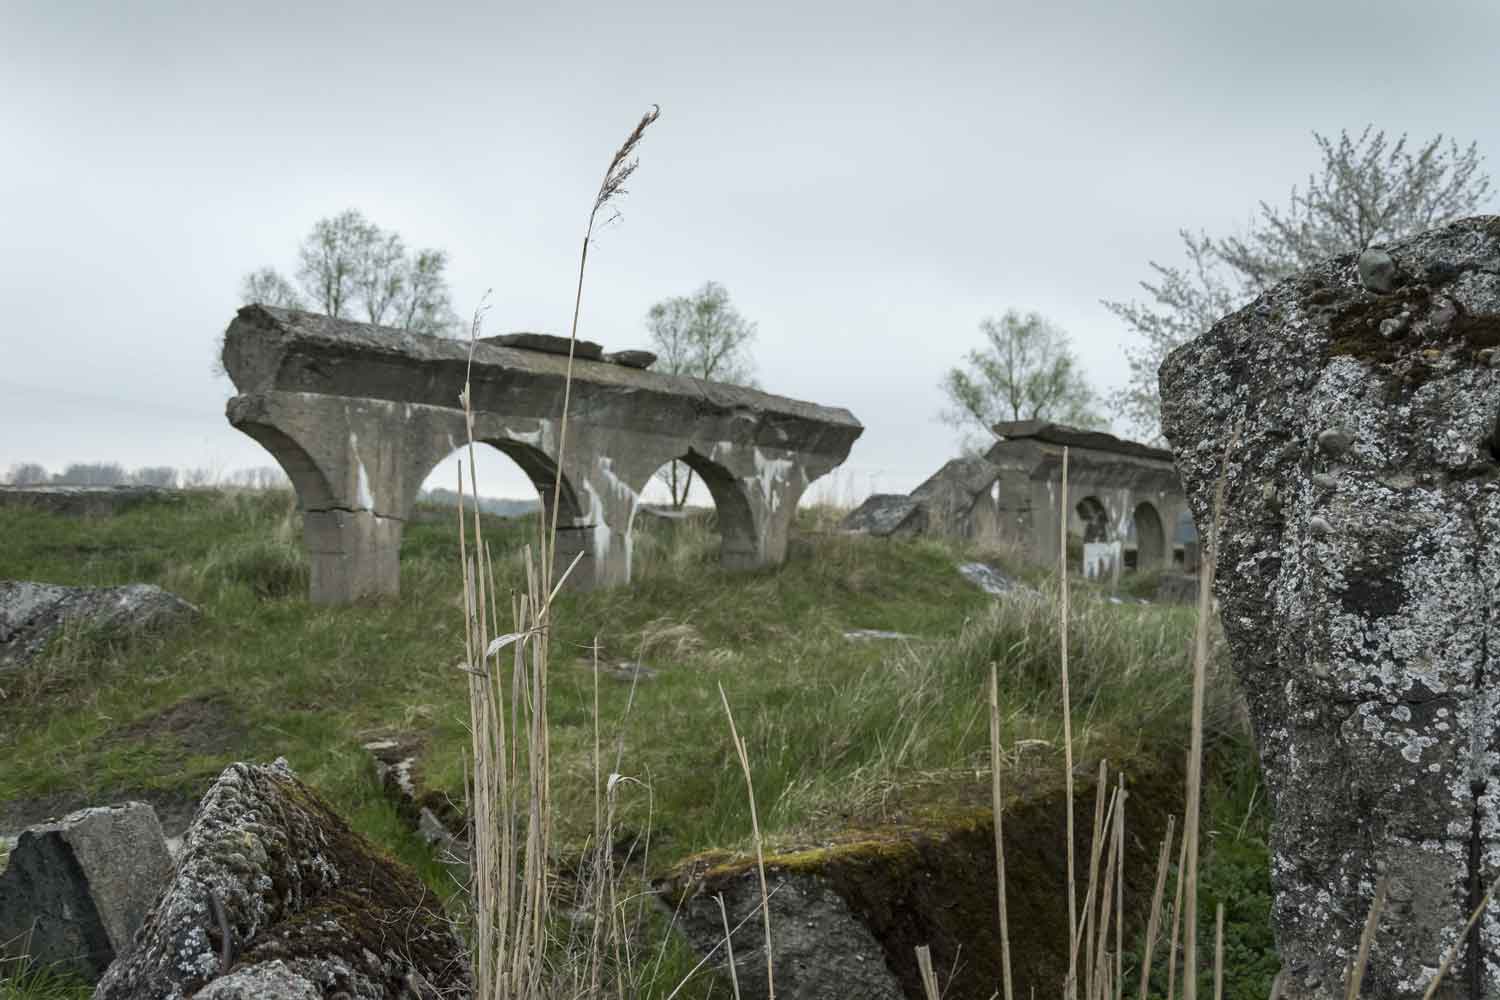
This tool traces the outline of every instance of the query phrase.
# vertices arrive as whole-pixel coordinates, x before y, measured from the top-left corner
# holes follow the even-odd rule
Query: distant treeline
[[[170,466],[153,466],[128,470],[118,463],[70,463],[62,472],[52,473],[39,463],[18,463],[11,466],[1,484],[20,486],[50,485],[93,486],[147,486],[167,488],[197,488],[226,487],[256,489],[287,489],[291,484],[281,468],[269,466],[222,471],[202,468],[180,469]],[[506,517],[523,515],[540,509],[537,499],[512,499],[481,497],[479,503],[483,512]],[[420,491],[417,502],[447,507],[457,506],[458,496],[454,490],[440,488]]]
[[[171,488],[199,488],[221,486],[257,489],[288,488],[289,480],[279,468],[268,466],[231,470],[200,468],[179,469],[171,466],[151,466],[128,470],[118,463],[71,463],[60,472],[52,473],[39,463],[19,463],[11,466],[3,482],[17,486],[41,485],[108,486],[132,485]]]
[[[541,504],[535,499],[514,499],[479,497],[479,506],[482,512],[505,517],[519,516],[538,510]],[[456,507],[460,498],[455,491],[442,488],[420,491],[418,498],[418,503],[427,503],[447,507]],[[472,499],[466,498],[467,503],[472,503]]]

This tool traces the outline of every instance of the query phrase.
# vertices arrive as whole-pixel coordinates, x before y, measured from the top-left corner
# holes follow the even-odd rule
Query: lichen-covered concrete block
[[[133,935],[170,875],[172,866],[160,824],[150,804],[134,802],[80,810],[59,820],[30,827],[21,834],[0,877],[0,949],[11,955],[24,955],[41,967],[55,966],[95,983],[115,958],[130,951]]]
[[[283,759],[268,767],[237,763],[225,770],[202,800],[169,885],[142,925],[133,954],[111,966],[95,993],[96,1000],[177,1000],[209,988],[214,997],[306,996],[310,983],[321,996],[343,994],[355,1000],[376,1000],[410,994],[413,982],[426,983],[445,995],[466,995],[470,988],[465,951],[435,900],[415,874],[355,833],[308,787],[296,779]]]
[[[1169,357],[1160,372],[1164,423],[1198,526],[1207,526],[1222,459],[1228,449],[1217,592],[1236,671],[1246,691],[1272,806],[1274,917],[1288,998],[1342,996],[1344,974],[1379,879],[1388,877],[1390,901],[1372,950],[1366,996],[1420,997],[1478,899],[1500,874],[1500,687],[1496,603],[1500,574],[1500,370],[1493,366],[1500,341],[1500,217],[1466,219],[1368,254],[1337,256],[1280,284]],[[1491,907],[1443,989],[1448,996],[1500,996],[1500,905]]]

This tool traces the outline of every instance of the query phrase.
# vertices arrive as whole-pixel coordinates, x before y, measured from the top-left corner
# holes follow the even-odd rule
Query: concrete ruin
[[[1282,282],[1168,357],[1161,370],[1162,420],[1198,523],[1208,524],[1221,475],[1225,486],[1216,588],[1234,668],[1246,695],[1272,814],[1272,913],[1287,1000],[1331,1000],[1345,996],[1346,971],[1359,950],[1362,926],[1382,879],[1389,890],[1370,952],[1362,996],[1415,999],[1426,992],[1446,954],[1457,945],[1459,959],[1434,996],[1440,998],[1500,996],[1500,901],[1491,902],[1466,937],[1465,922],[1500,874],[1500,686],[1496,684],[1500,536],[1500,216],[1464,220],[1385,247],[1332,258]]]
[[[399,593],[399,553],[403,527],[427,474],[468,440],[460,397],[467,373],[473,389],[474,442],[491,445],[514,460],[535,485],[548,520],[558,507],[558,569],[583,554],[571,582],[584,586],[623,584],[631,578],[632,533],[641,492],[657,469],[675,458],[689,465],[707,485],[717,509],[723,566],[742,569],[778,564],[785,558],[789,526],[806,486],[842,463],[863,428],[848,411],[774,396],[760,391],[643,370],[639,352],[574,360],[569,419],[560,490],[554,495],[567,358],[556,353],[560,338],[489,338],[475,346],[471,371],[467,343],[255,304],[241,309],[226,333],[222,361],[238,392],[226,405],[229,422],[267,447],[293,482],[304,514],[304,535],[311,562],[311,598],[315,603],[338,604]]]
[[[1104,577],[1119,570],[1164,571],[1183,561],[1181,526],[1188,511],[1170,452],[1106,434],[1040,421],[998,423],[992,430],[1001,438],[983,455],[954,459],[905,497],[878,494],[848,516],[844,527],[884,535],[931,534],[980,540],[995,539],[1019,546],[1030,560],[1049,567],[1057,562],[1062,452],[1069,452],[1069,535],[1078,545],[1085,574]]]

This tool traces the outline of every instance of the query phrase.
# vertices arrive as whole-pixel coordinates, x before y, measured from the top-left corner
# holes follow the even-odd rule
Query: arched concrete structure
[[[995,424],[994,431],[1000,439],[984,457],[997,469],[999,506],[996,519],[1006,533],[1025,546],[1036,562],[1055,566],[1057,556],[1059,491],[1063,448],[1069,451],[1070,531],[1083,535],[1076,506],[1083,497],[1091,498],[1103,507],[1109,527],[1105,539],[1094,544],[1122,543],[1134,534],[1137,546],[1143,545],[1143,529],[1137,514],[1144,506],[1155,515],[1155,528],[1176,524],[1186,505],[1170,452],[1107,434],[1036,421]],[[1153,565],[1137,551],[1137,569],[1170,568],[1173,548],[1162,529],[1161,559]]]
[[[558,562],[585,553],[573,580],[585,587],[629,582],[634,516],[641,492],[656,469],[674,458],[688,463],[703,478],[718,506],[723,564],[734,569],[773,565],[784,560],[790,521],[808,484],[841,464],[863,429],[850,413],[739,387],[659,374],[601,360],[575,360],[561,493],[554,498],[566,357],[481,341],[472,358],[473,440],[493,445],[516,461],[536,485],[546,513],[559,506]],[[403,525],[429,472],[468,439],[459,399],[469,362],[468,344],[290,310],[247,305],[225,332],[224,365],[239,392],[226,406],[229,422],[264,445],[291,477],[304,512],[305,536],[312,565],[311,598],[318,603],[334,604],[399,593],[399,549]]]

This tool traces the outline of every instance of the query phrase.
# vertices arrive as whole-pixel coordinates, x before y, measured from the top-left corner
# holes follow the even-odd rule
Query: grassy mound
[[[618,825],[650,846],[646,866],[656,872],[704,849],[742,850],[749,842],[750,813],[717,689],[724,686],[747,744],[762,828],[773,850],[796,850],[848,830],[941,815],[987,801],[989,757],[985,685],[992,662],[1000,669],[1003,745],[1062,772],[1057,619],[1049,579],[994,553],[937,540],[875,540],[828,533],[817,511],[803,516],[784,567],[741,575],[720,570],[712,518],[649,524],[637,540],[633,587],[563,596],[554,612],[550,713],[556,831],[562,851],[580,849],[593,827],[596,776],[619,775]],[[204,493],[177,505],[144,506],[110,519],[68,520],[29,510],[0,510],[0,577],[85,585],[155,582],[203,608],[203,620],[170,636],[123,645],[60,641],[22,675],[0,678],[0,832],[76,805],[140,797],[181,818],[225,763],[283,756],[358,829],[416,865],[435,890],[451,896],[454,884],[382,797],[360,743],[375,733],[410,733],[421,738],[425,780],[461,803],[468,736],[457,526],[445,519],[408,524],[402,548],[402,599],[340,609],[309,606],[299,517],[290,494]],[[1070,628],[1075,746],[1079,761],[1179,758],[1188,736],[1192,608],[1113,602],[1091,585],[1077,585]],[[503,593],[521,580],[520,548],[537,534],[534,516],[484,521]],[[958,562],[977,559],[1036,586],[1040,594],[991,599],[958,573]],[[1210,728],[1233,732],[1233,693],[1221,669],[1210,690]],[[1261,824],[1240,824],[1247,795],[1224,793],[1225,824],[1254,839]],[[1249,760],[1242,742],[1220,740],[1224,774],[1242,773]],[[844,634],[857,628],[902,632],[906,639],[853,641]]]

